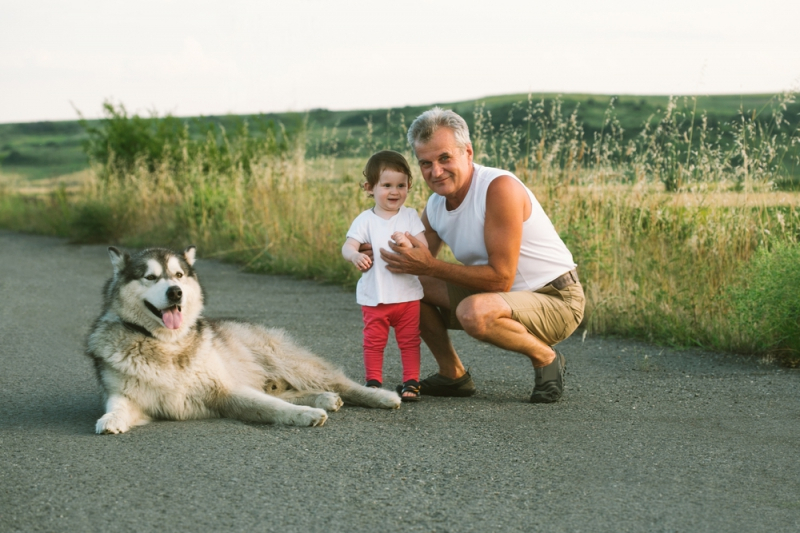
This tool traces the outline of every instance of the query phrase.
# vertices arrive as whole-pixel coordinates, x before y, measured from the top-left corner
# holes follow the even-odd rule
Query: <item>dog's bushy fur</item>
[[[321,426],[327,419],[326,411],[337,411],[343,402],[370,407],[399,408],[401,400],[394,392],[364,387],[347,378],[340,370],[296,344],[284,331],[238,321],[205,319],[202,315],[203,292],[194,268],[195,248],[190,246],[182,253],[160,248],[146,249],[132,256],[111,247],[109,253],[114,270],[113,277],[105,284],[103,310],[92,327],[87,340],[87,353],[94,361],[98,379],[104,391],[106,412],[96,423],[96,433],[121,433],[154,419],[182,420],[215,417],[228,417],[249,421],[304,426]]]

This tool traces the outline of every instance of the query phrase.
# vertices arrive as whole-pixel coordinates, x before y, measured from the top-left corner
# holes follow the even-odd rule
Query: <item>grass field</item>
[[[734,121],[712,126],[711,115],[676,99],[662,100],[666,107],[631,132],[626,129],[628,105],[646,114],[649,97],[624,98],[603,107],[600,129],[589,135],[592,125],[581,122],[575,109],[564,111],[566,99],[544,102],[531,98],[500,97],[461,111],[470,121],[477,162],[510,169],[531,187],[575,257],[587,295],[586,332],[631,336],[672,345],[692,345],[777,357],[789,365],[800,362],[800,209],[800,194],[792,190],[798,176],[798,109],[791,94],[773,98],[751,97],[765,109],[734,112]],[[142,143],[96,159],[91,170],[55,178],[0,180],[0,227],[66,236],[77,242],[107,242],[129,246],[164,245],[181,248],[192,242],[203,256],[235,261],[253,271],[295,275],[353,287],[359,274],[340,257],[340,248],[351,220],[370,204],[359,188],[365,156],[375,149],[392,148],[412,157],[404,140],[404,130],[417,111],[388,112],[382,128],[367,119],[358,135],[343,128],[346,121],[365,120],[371,112],[341,113],[330,128],[307,125],[324,115],[332,120],[330,112],[314,111],[301,123],[263,118],[261,126],[206,127],[205,136],[156,121],[134,124],[129,116],[95,124],[95,133],[86,136],[95,149],[112,145],[136,130]],[[429,193],[418,174],[407,204],[421,210]],[[516,110],[502,122],[494,119],[505,104]],[[590,111],[601,97],[576,97]],[[733,97],[709,98],[710,107],[729,102]]]

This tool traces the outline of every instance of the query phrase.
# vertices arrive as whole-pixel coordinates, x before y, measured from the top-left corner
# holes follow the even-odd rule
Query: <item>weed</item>
[[[644,355],[642,359],[637,359],[634,364],[634,369],[638,371],[645,372],[653,372],[661,370],[661,366],[655,362],[653,358],[648,355]]]

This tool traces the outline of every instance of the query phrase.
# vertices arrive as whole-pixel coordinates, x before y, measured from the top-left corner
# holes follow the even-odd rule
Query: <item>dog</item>
[[[202,317],[204,296],[195,268],[196,248],[191,245],[181,253],[162,248],[150,248],[131,255],[110,246],[108,250],[114,274],[105,284],[103,310],[91,328],[86,343],[86,353],[93,360],[98,380],[103,390],[106,412],[97,422],[95,429],[98,434],[119,434],[155,419],[179,420],[224,417],[253,422],[300,426],[320,426],[325,423],[328,411],[337,411],[344,403],[378,408],[395,409],[400,407],[401,399],[395,392],[363,386],[347,378],[342,371],[295,343],[285,331],[233,320],[213,320]]]

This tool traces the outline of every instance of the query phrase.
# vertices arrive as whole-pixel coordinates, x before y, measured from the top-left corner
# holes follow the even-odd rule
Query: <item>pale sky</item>
[[[376,0],[228,0],[224,2],[199,0],[3,0],[0,15],[0,123],[76,119],[75,107],[89,118],[97,117],[106,98],[125,105],[129,111],[185,116],[309,110],[313,108],[360,109],[448,102],[500,94],[538,92],[616,94],[659,94],[776,93],[800,88],[800,0],[672,0],[665,2],[634,0],[490,1],[412,0],[387,2]]]

